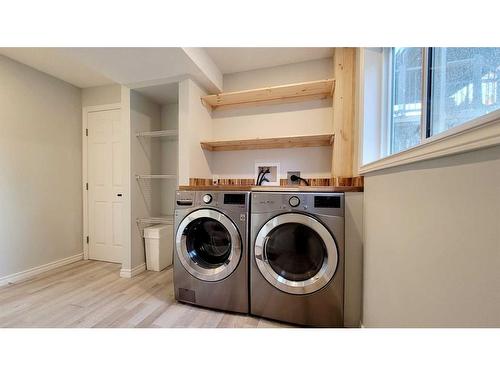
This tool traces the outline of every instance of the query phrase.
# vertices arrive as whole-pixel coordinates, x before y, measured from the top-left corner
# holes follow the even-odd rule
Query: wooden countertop
[[[178,190],[189,191],[210,191],[208,190],[217,191],[255,191],[274,192],[272,191],[281,192],[362,192],[364,187],[342,186],[266,186],[244,185],[217,185],[195,186],[178,186]]]
[[[206,191],[210,190],[215,191],[251,191],[252,186],[250,185],[204,185],[194,186],[188,185],[184,185],[182,186],[178,186],[179,191],[180,190],[187,191]]]
[[[252,186],[251,191],[266,191],[270,192],[274,191],[283,192],[345,192],[362,192],[364,187],[342,186]]]

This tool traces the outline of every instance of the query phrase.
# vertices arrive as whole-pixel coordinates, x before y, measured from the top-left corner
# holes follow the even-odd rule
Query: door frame
[[[88,139],[87,134],[88,118],[88,114],[94,112],[98,112],[112,110],[121,110],[121,103],[114,103],[110,104],[87,106],[82,107],[82,191],[83,213],[83,236],[82,240],[83,248],[84,260],[89,260],[89,245],[87,242],[87,236],[89,236],[88,215],[88,191],[86,187],[88,182]]]

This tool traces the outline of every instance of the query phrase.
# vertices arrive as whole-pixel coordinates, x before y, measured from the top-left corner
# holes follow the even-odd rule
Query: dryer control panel
[[[314,198],[314,207],[317,208],[341,208],[341,197],[337,195],[331,196],[315,195]]]
[[[290,211],[308,212],[312,214],[320,214],[334,216],[344,216],[344,193],[325,193],[271,192],[252,192],[252,198],[251,209],[252,213],[268,213],[276,211]]]

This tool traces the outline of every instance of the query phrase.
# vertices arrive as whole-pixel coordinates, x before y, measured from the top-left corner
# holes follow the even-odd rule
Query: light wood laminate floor
[[[81,261],[41,274],[32,279],[0,288],[0,327],[120,327],[124,328],[135,327],[191,327],[195,328],[212,327],[251,328],[266,327],[287,327],[287,325],[255,317],[206,309],[179,303],[173,299],[172,269],[157,272],[147,271],[131,279],[119,278],[119,265],[110,263],[93,261]]]

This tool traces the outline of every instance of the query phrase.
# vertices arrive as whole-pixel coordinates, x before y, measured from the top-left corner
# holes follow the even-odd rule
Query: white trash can
[[[153,226],[144,229],[144,234],[146,254],[146,262],[147,270],[160,271],[171,265],[173,258],[173,224],[161,224]]]

